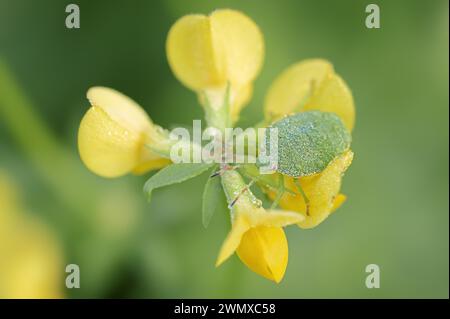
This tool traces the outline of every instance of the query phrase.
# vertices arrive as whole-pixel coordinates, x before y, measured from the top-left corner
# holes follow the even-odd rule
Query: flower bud
[[[112,89],[101,87],[94,87],[88,91],[87,96],[92,106],[83,117],[78,131],[78,146],[81,158],[85,165],[93,172],[104,177],[117,177],[131,172],[140,173],[167,165],[170,161],[158,154],[167,151],[169,140],[164,131],[152,123],[150,119],[142,108],[135,102],[126,96]]]

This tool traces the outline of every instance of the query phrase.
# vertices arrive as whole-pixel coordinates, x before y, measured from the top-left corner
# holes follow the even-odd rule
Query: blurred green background
[[[61,246],[63,264],[76,263],[81,268],[81,289],[64,288],[64,268],[60,274],[62,295],[66,297],[219,298],[223,297],[314,298],[386,298],[448,297],[449,293],[449,128],[448,1],[367,1],[357,0],[335,1],[316,0],[180,1],[122,1],[0,0],[0,168],[20,189],[23,204],[28,214],[40,219],[55,233]],[[259,25],[265,35],[266,53],[264,68],[256,82],[253,100],[242,113],[240,125],[249,126],[261,120],[264,95],[274,77],[287,66],[301,59],[316,57],[328,58],[353,91],[357,109],[356,127],[353,133],[355,160],[344,178],[343,191],[349,199],[339,211],[314,230],[287,227],[290,251],[288,268],[284,279],[278,286],[252,273],[235,257],[216,270],[214,263],[218,250],[229,228],[229,219],[225,206],[215,215],[207,230],[201,225],[201,197],[205,175],[182,184],[155,191],[153,201],[148,204],[141,188],[149,175],[108,180],[93,175],[82,164],[77,154],[76,137],[79,122],[89,106],[84,94],[91,85],[102,85],[116,88],[137,100],[157,123],[167,128],[190,124],[203,116],[195,95],[180,84],[171,73],[165,55],[165,38],[170,27],[180,16],[190,13],[206,13],[224,7],[242,10]],[[65,29],[65,6],[71,2],[78,3],[81,11],[81,29]],[[381,29],[366,29],[365,24],[365,6],[375,2],[381,7]],[[372,262],[381,267],[381,289],[365,288],[365,266]],[[15,89],[11,81],[16,81],[25,95]]]

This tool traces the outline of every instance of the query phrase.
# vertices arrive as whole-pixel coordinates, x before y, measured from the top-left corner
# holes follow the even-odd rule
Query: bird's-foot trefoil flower
[[[232,121],[236,121],[242,108],[250,99],[253,89],[253,83],[261,68],[264,56],[264,42],[262,34],[257,26],[250,18],[238,11],[227,9],[213,11],[209,16],[197,14],[186,15],[178,20],[171,28],[167,38],[166,50],[170,67],[177,78],[186,86],[197,93],[203,106],[208,99],[208,104],[216,110],[221,107],[228,85],[230,100],[230,115]]]
[[[63,262],[62,251],[56,237],[49,228],[34,216],[27,213],[23,207],[18,188],[7,174],[0,170],[0,298],[63,298],[63,292],[61,284],[63,280]]]
[[[139,174],[154,169],[160,168],[170,163],[169,156],[171,142],[166,131],[153,123],[143,109],[134,101],[121,93],[107,87],[93,87],[87,92],[87,97],[91,104],[91,107],[84,116],[79,127],[78,138],[78,146],[81,159],[88,168],[98,175],[105,177],[117,177],[131,172]]]
[[[295,113],[312,110],[316,110],[335,113],[339,116],[349,131],[352,131],[355,119],[355,112],[354,101],[350,90],[347,85],[341,77],[335,73],[333,66],[330,62],[322,59],[311,59],[301,61],[290,66],[286,69],[274,80],[267,93],[265,100],[264,112],[266,120],[271,121],[290,114]]]
[[[289,225],[299,223],[304,220],[303,216],[294,212],[275,210],[266,210],[262,207],[260,202],[247,187],[239,173],[235,171],[226,171],[222,176],[222,184],[229,203],[233,203],[231,210],[231,217],[232,227],[221,248],[216,264],[217,266],[221,264],[232,255],[235,251],[243,263],[253,271],[266,278],[274,281],[278,283],[282,280],[287,266],[288,258],[288,243],[282,227]]]

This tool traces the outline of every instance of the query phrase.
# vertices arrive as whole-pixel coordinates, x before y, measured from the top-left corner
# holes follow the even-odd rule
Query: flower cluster
[[[256,175],[254,180],[274,203],[271,208],[265,209],[246,184],[243,172],[225,165],[209,168],[219,169],[217,175],[220,180],[229,204],[232,228],[222,245],[216,264],[220,265],[235,252],[246,266],[263,277],[279,283],[283,277],[288,263],[288,246],[283,227],[294,224],[302,228],[311,228],[320,224],[345,201],[346,196],[340,193],[342,176],[352,162],[353,154],[348,146],[334,157],[323,170],[309,175],[287,176],[280,171],[262,178]],[[264,57],[264,40],[260,29],[249,17],[235,10],[224,9],[215,11],[208,16],[197,14],[187,15],[178,20],[169,31],[166,47],[169,64],[174,74],[181,83],[195,92],[205,111],[205,117],[209,126],[222,130],[236,122],[242,109],[249,101],[253,92],[253,83],[261,68]],[[166,131],[154,124],[140,106],[129,98],[109,88],[96,87],[87,91],[91,106],[80,124],[78,139],[79,152],[85,165],[96,174],[106,177],[117,177],[131,172],[141,173],[169,165],[151,178],[154,188],[171,184],[166,179],[179,174],[179,182],[195,175],[178,164],[171,164],[169,154],[172,143]],[[336,72],[330,62],[320,59],[303,60],[289,67],[276,78],[267,93],[264,108],[264,125],[268,126],[284,117],[311,111],[336,114],[339,122],[349,135],[354,126],[355,114],[353,98],[348,86]],[[197,175],[206,169],[200,166]]]

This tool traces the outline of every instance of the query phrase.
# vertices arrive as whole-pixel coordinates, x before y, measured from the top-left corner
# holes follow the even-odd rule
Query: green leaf
[[[277,171],[288,176],[296,177],[312,175],[323,171],[334,158],[350,148],[351,136],[339,117],[333,113],[314,111],[308,111],[286,117],[274,123],[271,127],[278,128],[278,166]],[[266,135],[266,148],[270,150],[270,138]],[[266,130],[266,134],[270,134],[270,130]]]
[[[144,186],[144,192],[148,194],[149,201],[151,197],[151,194],[154,189],[170,185],[183,182],[187,180],[197,176],[201,174],[207,170],[215,164],[213,163],[209,164],[203,163],[181,163],[177,164],[173,164],[162,169],[154,175],[148,179]]]
[[[207,228],[217,208],[219,202],[222,195],[222,188],[220,179],[219,175],[214,177],[210,177],[205,185],[203,194],[202,209],[202,222],[204,227]]]

